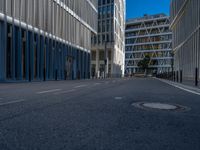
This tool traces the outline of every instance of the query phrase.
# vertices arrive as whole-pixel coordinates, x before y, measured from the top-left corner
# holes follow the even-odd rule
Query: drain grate
[[[156,110],[171,111],[186,111],[190,110],[189,108],[181,105],[175,104],[169,104],[157,102],[135,102],[137,103],[133,103],[132,105],[137,108],[148,110]]]

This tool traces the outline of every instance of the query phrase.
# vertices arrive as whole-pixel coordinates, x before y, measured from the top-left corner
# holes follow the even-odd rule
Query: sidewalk
[[[164,79],[156,78],[154,79],[160,80],[160,81],[168,84],[175,87],[188,92],[195,94],[200,96],[200,89],[199,87],[200,86],[196,87],[195,86],[191,84],[191,81],[189,85],[188,82],[186,86],[186,82],[182,83],[179,83]]]
[[[200,90],[200,81],[198,85],[199,86],[195,86],[195,81],[191,80],[188,80],[184,79],[182,83],[183,85],[187,85],[192,87],[199,88]]]

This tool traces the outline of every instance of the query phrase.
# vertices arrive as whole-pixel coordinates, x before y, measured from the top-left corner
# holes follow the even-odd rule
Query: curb
[[[153,79],[156,79],[167,84],[182,90],[190,93],[195,94],[199,96],[200,96],[200,89],[198,88],[193,87],[186,85],[185,85],[178,83],[173,82],[168,80],[156,78]]]

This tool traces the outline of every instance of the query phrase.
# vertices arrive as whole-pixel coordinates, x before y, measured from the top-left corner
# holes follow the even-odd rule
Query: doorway
[[[73,76],[73,57],[69,56],[66,57],[65,66],[65,79],[67,80],[71,80]]]

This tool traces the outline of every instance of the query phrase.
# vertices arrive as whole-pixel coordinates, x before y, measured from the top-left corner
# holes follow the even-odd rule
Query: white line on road
[[[63,91],[55,93],[54,92],[55,95],[64,94],[76,91],[75,89],[71,89],[73,90]]]
[[[157,80],[159,80],[170,85],[180,89],[188,92],[191,93],[195,94],[200,96],[200,93],[198,92],[192,91],[194,90],[187,89],[178,85],[176,85],[172,83],[159,79]]]
[[[80,88],[88,86],[86,85],[80,85],[78,86],[73,87],[75,88]]]
[[[100,85],[102,83],[96,83],[93,85]]]
[[[6,105],[18,103],[26,101],[23,99],[19,99],[21,100],[9,101],[11,102],[0,103],[0,106],[5,106]]]
[[[194,91],[181,87],[177,85],[175,85],[168,83],[171,85],[182,90],[195,94],[200,96],[200,93]]]
[[[37,92],[37,94],[42,94],[54,92],[61,91],[61,89],[54,89],[50,90]]]

